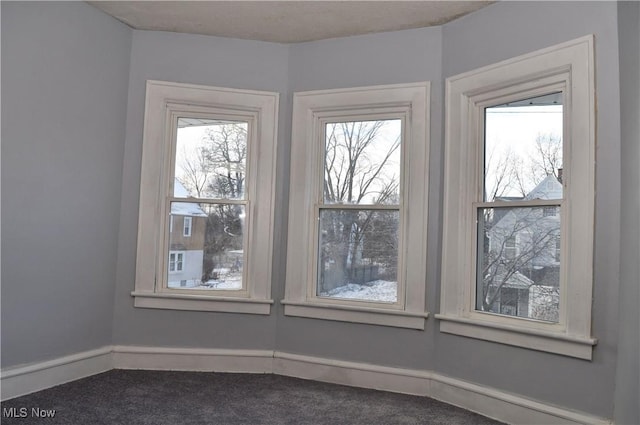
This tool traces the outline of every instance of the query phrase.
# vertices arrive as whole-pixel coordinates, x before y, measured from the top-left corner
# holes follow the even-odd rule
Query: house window
[[[512,260],[516,258],[518,245],[516,241],[517,235],[509,235],[504,241],[504,257],[507,259]]]
[[[590,36],[447,79],[447,110],[442,290],[440,329],[445,332],[589,359],[596,340],[591,337],[591,314],[595,148],[594,127],[593,37]],[[460,255],[469,255],[468,261],[461,260]]]
[[[289,234],[285,306],[285,314],[289,315],[423,329],[425,317],[425,259],[427,185],[428,141],[427,111],[429,83],[295,93],[292,144],[292,183],[290,195]],[[409,215],[409,209],[422,212]]]
[[[136,285],[134,293],[136,307],[239,312],[243,313],[270,314],[270,277],[273,236],[274,179],[275,171],[277,93],[245,91],[153,81],[148,81],[143,150]]]
[[[169,255],[169,272],[178,272],[183,271],[184,261],[184,253],[182,252],[171,252]]]
[[[192,218],[188,216],[186,217],[184,217],[184,221],[183,236],[185,237],[189,237],[191,236],[192,222]]]

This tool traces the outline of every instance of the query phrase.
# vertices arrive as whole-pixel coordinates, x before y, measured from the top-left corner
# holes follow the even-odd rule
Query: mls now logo
[[[33,408],[29,409],[25,407],[17,408],[19,407],[13,407],[9,408],[2,408],[2,416],[8,418],[24,418],[28,417],[39,418],[53,418],[57,412],[52,409],[47,409]]]

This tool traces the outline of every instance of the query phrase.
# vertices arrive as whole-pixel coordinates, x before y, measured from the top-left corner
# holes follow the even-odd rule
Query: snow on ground
[[[241,272],[236,274],[230,274],[222,278],[215,280],[210,280],[195,289],[218,289],[235,290],[242,289],[242,276]]]
[[[186,286],[181,286],[180,281],[174,282],[170,281],[168,286],[171,288],[186,289],[209,290],[237,290],[242,289],[242,272],[225,272],[227,273],[222,273],[219,279],[211,279],[204,283],[197,280],[188,280]]]
[[[397,282],[378,280],[365,285],[349,283],[329,291],[318,294],[323,297],[383,302],[390,302],[392,303],[397,301]],[[242,272],[229,272],[221,273],[220,279],[213,279],[204,283],[193,281],[189,281],[186,287],[180,286],[180,282],[169,282],[169,287],[174,288],[206,290],[237,290],[242,289]]]
[[[322,292],[318,295],[325,297],[364,300],[368,301],[391,302],[397,302],[397,282],[378,280],[376,281],[370,282],[366,285],[356,284],[350,283],[326,292]]]

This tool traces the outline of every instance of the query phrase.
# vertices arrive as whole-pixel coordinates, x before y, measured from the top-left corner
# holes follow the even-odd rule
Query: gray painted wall
[[[619,387],[633,390],[633,372],[637,373],[637,337],[624,322],[638,320],[637,304],[624,299],[637,293],[638,242],[630,232],[621,238],[619,219],[623,219],[623,229],[639,230],[638,214],[623,209],[638,206],[638,155],[637,98],[620,94],[620,85],[637,87],[637,73],[618,68],[618,6],[609,2],[501,2],[442,27],[370,35],[285,46],[278,44],[168,33],[133,31],[84,3],[16,4],[2,2],[2,281],[2,367],[52,358],[112,343],[119,344],[192,347],[274,349],[302,354],[399,367],[426,369],[566,407],[608,417],[614,414],[615,361],[620,360]],[[270,317],[245,315],[134,309],[130,294],[134,281],[145,79],[154,79],[281,92],[273,299],[280,300],[284,293],[291,100],[294,91],[432,80],[429,212],[427,310],[438,312],[441,247],[444,78],[465,71],[590,33],[597,35],[598,132],[594,332],[600,341],[590,362],[439,333],[437,321],[429,317],[425,332],[283,316],[278,303]],[[620,26],[620,35],[626,39],[639,31],[637,20]],[[629,406],[616,409],[619,418],[632,418]],[[618,332],[630,341],[618,350]],[[615,401],[629,403],[621,391]],[[623,106],[621,145],[620,102]],[[618,305],[625,306],[618,322]],[[633,48],[620,46],[624,55]]]
[[[617,38],[617,8],[614,2],[501,2],[444,26],[443,73],[445,78],[472,69],[592,33],[596,35],[597,119],[596,212],[594,274],[593,334],[599,339],[591,362],[545,353],[526,350],[440,333],[434,342],[436,346],[436,370],[445,374],[521,394],[525,396],[607,417],[612,417],[618,322],[617,317],[620,240],[620,137]]]
[[[111,344],[118,222],[119,218],[131,29],[84,3],[2,3],[2,273],[2,367],[54,358]]]
[[[597,36],[598,136],[598,187],[595,274],[594,333],[600,340],[591,362],[440,333],[437,320],[428,319],[425,332],[279,316],[277,330],[277,348],[284,351],[394,366],[435,370],[441,373],[606,417],[612,417],[615,364],[616,360],[619,257],[620,152],[617,38],[617,13],[615,3],[537,3],[506,2],[494,5],[437,29],[407,31],[292,45],[289,70],[291,91],[415,81],[427,79],[433,81],[429,224],[428,259],[428,310],[437,313],[439,301],[443,142],[443,79],[468,70],[592,33]]]
[[[150,79],[246,89],[264,90],[287,93],[287,81],[288,47],[279,44],[162,32],[134,31],[132,47],[125,150],[123,169],[121,217],[119,235],[116,298],[114,320],[114,344],[193,347],[273,349],[275,336],[275,315],[264,316],[218,313],[142,309],[133,307],[133,299],[130,294],[134,287],[139,191],[146,79]],[[281,120],[288,115],[287,109],[281,106]],[[279,202],[276,216],[282,215],[283,205]],[[275,250],[276,254],[285,255],[281,250]],[[280,172],[280,180],[285,175]]]
[[[436,167],[440,152],[442,111],[440,107],[443,101],[441,77],[441,27],[377,34],[291,45],[289,73],[290,77],[290,100],[293,92],[310,90],[411,82],[430,80],[432,84],[431,136],[432,140],[431,165]],[[277,330],[277,350],[323,357],[411,368],[425,369],[429,367],[432,349],[433,325],[424,332],[413,330],[290,317],[279,315]],[[435,293],[437,286],[436,274],[438,259],[435,251],[429,251],[429,293]],[[429,224],[431,248],[438,238],[438,222],[431,220]],[[432,189],[440,186],[439,175],[432,173],[432,180],[429,188],[431,195],[437,195],[438,191]],[[428,310],[434,313],[436,306],[436,297],[428,297]],[[435,196],[429,196],[433,211],[438,211],[439,199]]]
[[[639,382],[640,378],[640,318],[638,305],[640,304],[640,238],[640,63],[640,2],[620,2],[618,8],[620,51],[621,123],[621,194],[621,259],[620,284],[618,362],[617,366],[614,419],[620,424],[640,424]]]

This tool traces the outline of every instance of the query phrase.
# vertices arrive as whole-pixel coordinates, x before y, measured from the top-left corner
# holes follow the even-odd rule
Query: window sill
[[[255,299],[206,295],[180,294],[166,294],[151,292],[134,291],[130,294],[134,297],[134,306],[140,308],[164,309],[198,311],[224,312],[248,314],[269,315],[274,301],[269,299]]]
[[[515,346],[563,355],[587,360],[591,360],[593,346],[597,344],[597,339],[528,329],[501,324],[468,319],[455,316],[436,314],[435,318],[440,320],[440,331],[442,332]]]
[[[282,300],[281,302],[284,306],[284,314],[288,316],[293,316],[327,320],[350,322],[413,329],[424,330],[425,326],[425,321],[430,313],[425,312],[419,313],[370,307],[348,306],[332,304],[327,304]]]

